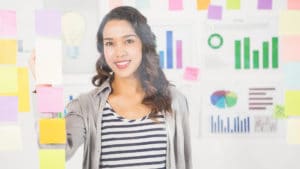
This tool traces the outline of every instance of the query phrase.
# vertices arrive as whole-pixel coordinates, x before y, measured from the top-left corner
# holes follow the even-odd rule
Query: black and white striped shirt
[[[129,120],[122,117],[117,114],[111,107],[107,101],[103,114],[101,133],[101,146],[100,169],[166,169],[166,159],[167,139],[165,127],[165,117],[160,113],[157,117],[158,122],[155,122],[147,116],[140,119],[134,120]]]

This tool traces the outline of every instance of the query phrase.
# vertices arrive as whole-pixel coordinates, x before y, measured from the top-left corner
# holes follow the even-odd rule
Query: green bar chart
[[[278,68],[278,37],[272,37],[271,44],[267,41],[263,41],[261,45],[261,48],[262,52],[259,52],[258,48],[251,51],[251,41],[250,37],[244,37],[243,40],[236,40],[234,41],[235,51],[235,69],[274,69]]]

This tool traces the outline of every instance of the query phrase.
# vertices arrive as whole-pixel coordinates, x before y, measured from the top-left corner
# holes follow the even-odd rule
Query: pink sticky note
[[[288,9],[292,10],[297,9],[295,10],[300,9],[300,1],[298,0],[288,0]]]
[[[260,9],[272,9],[272,0],[258,0],[258,3],[257,8]]]
[[[37,10],[36,13],[35,18],[36,16],[35,24],[36,32],[38,35],[45,36],[60,36],[61,34],[61,14],[59,11],[53,10]]]
[[[221,20],[222,18],[222,6],[216,5],[209,5],[208,10],[208,19],[210,19]]]
[[[0,96],[0,122],[15,121],[17,121],[18,109],[18,97],[16,96]]]
[[[0,10],[0,36],[3,37],[16,37],[17,32],[16,21],[16,13],[15,11],[7,10]]]
[[[280,51],[280,55],[283,59],[283,61],[300,61],[300,36],[284,36],[280,37],[280,45],[281,49]]]
[[[183,0],[169,0],[169,10],[182,10],[183,8]]]
[[[184,71],[184,76],[182,77],[186,80],[194,81],[198,80],[199,70],[198,68],[194,67],[186,67]]]
[[[109,9],[112,9],[117,7],[122,6],[123,2],[123,0],[109,0]]]
[[[63,88],[59,87],[38,87],[37,90],[37,108],[39,112],[63,112],[64,110],[64,101],[63,92]]]

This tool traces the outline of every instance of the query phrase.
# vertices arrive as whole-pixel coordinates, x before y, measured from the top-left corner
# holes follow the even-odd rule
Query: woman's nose
[[[124,46],[125,45],[119,44],[117,46],[116,44],[116,49],[114,50],[116,50],[115,54],[117,54],[114,56],[119,57],[124,57],[126,54],[126,50]]]

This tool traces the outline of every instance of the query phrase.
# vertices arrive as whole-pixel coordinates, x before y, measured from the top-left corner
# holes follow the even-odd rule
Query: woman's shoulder
[[[178,112],[185,113],[189,113],[187,112],[188,110],[188,105],[186,96],[181,92],[174,86],[169,86],[169,89],[172,101],[172,107],[173,111]]]
[[[171,85],[167,88],[169,89],[172,100],[173,101],[175,101],[186,100],[186,96],[175,87],[177,86]]]

